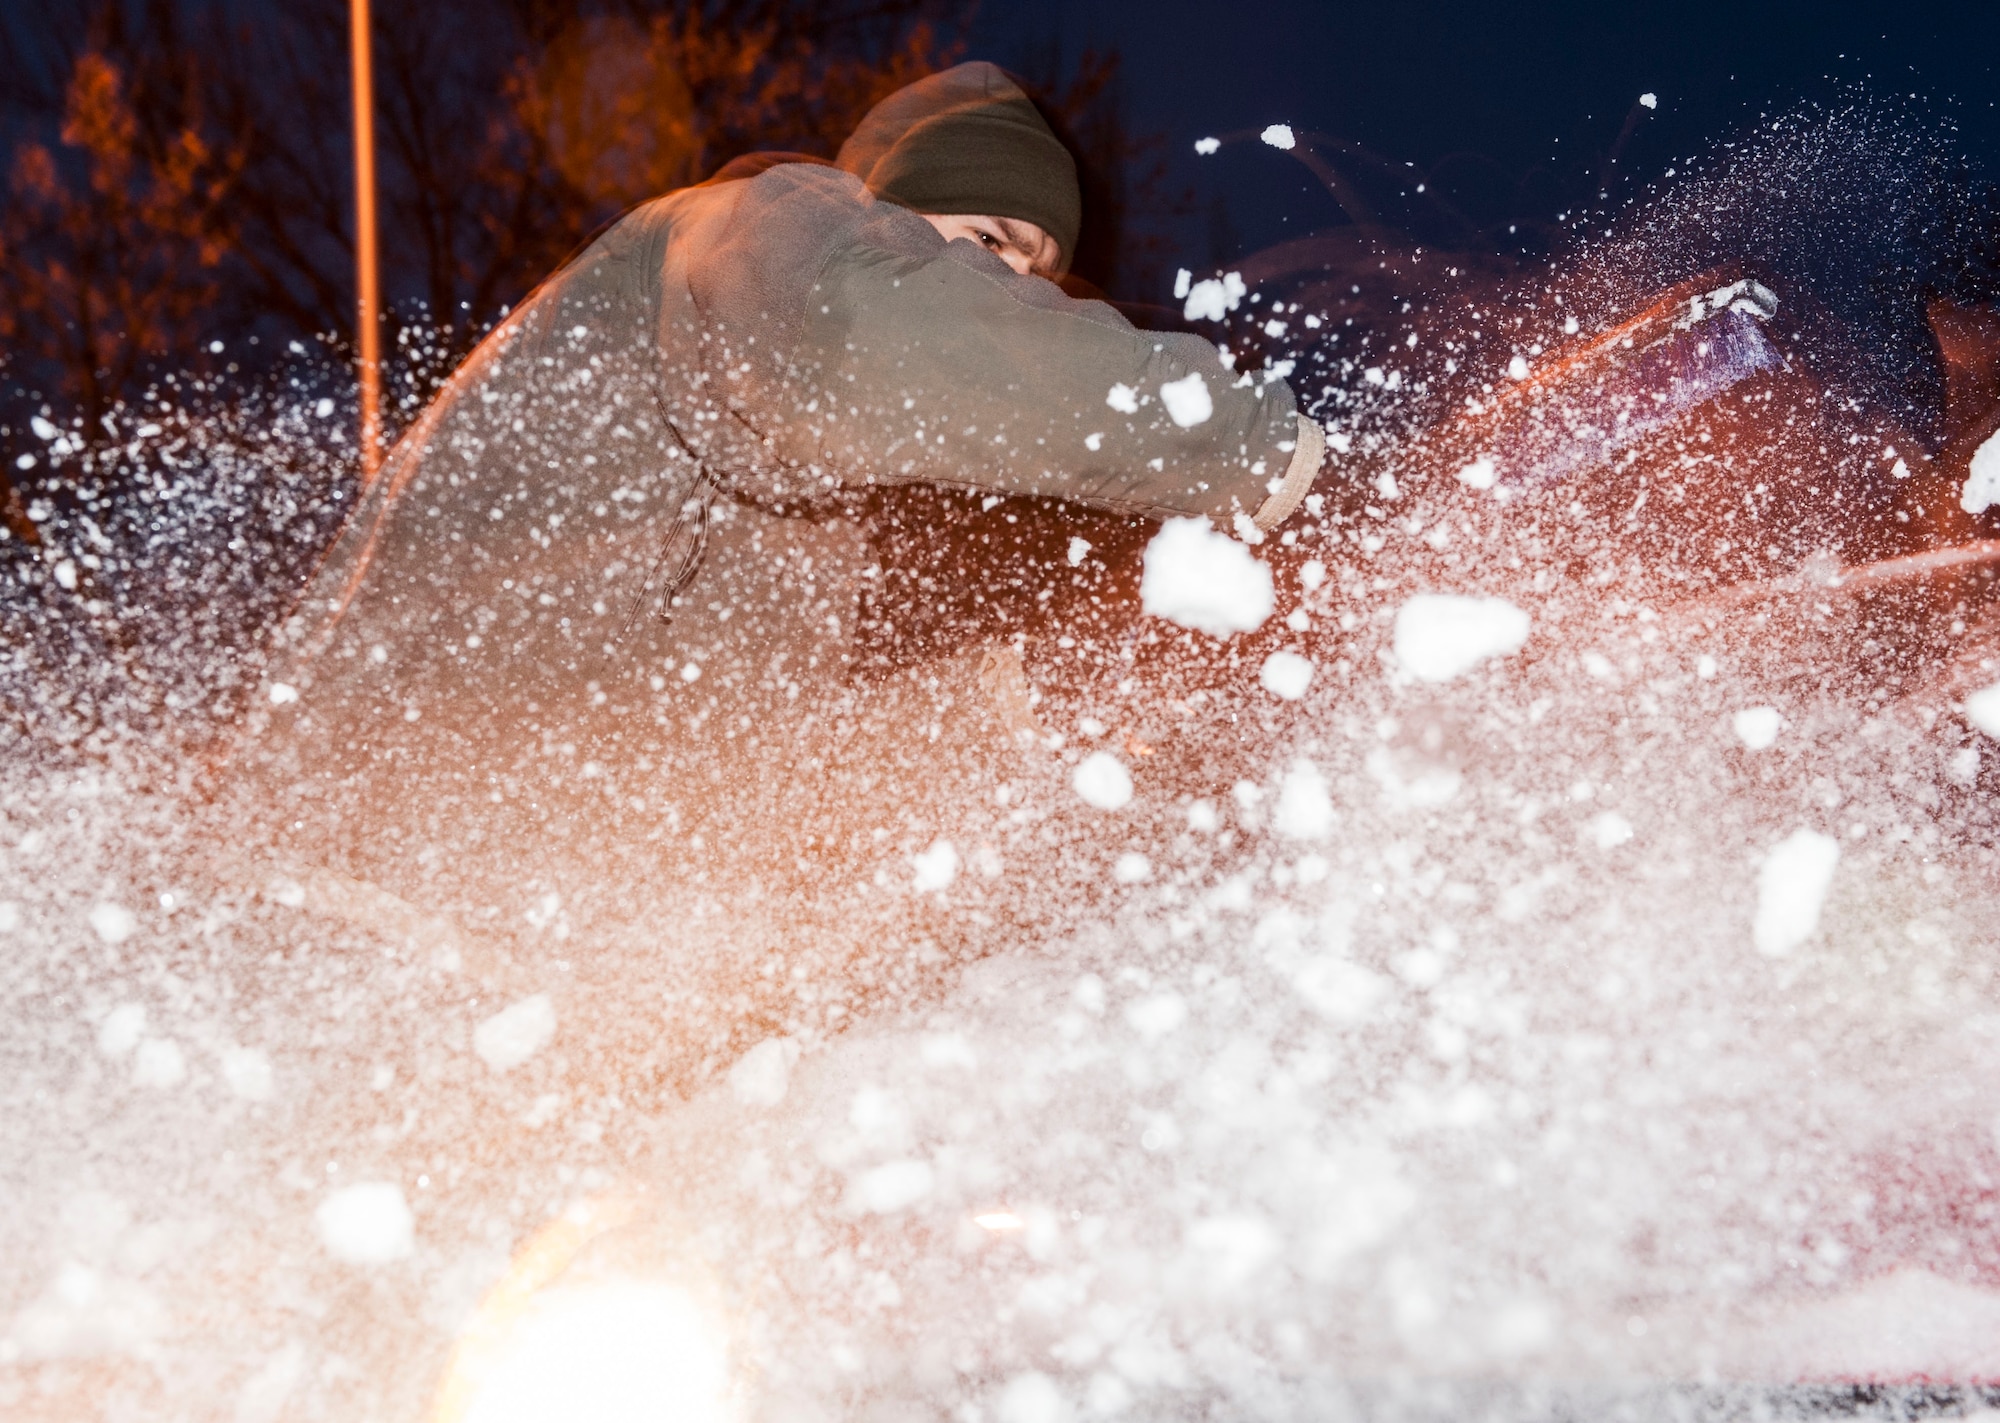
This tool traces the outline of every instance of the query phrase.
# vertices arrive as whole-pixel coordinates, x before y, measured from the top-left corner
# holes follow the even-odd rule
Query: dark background
[[[1165,225],[1183,265],[1219,264],[1309,227],[1341,221],[1339,210],[1296,163],[1251,139],[1198,159],[1191,145],[1203,135],[1252,135],[1274,121],[1330,135],[1435,176],[1502,246],[1506,224],[1544,224],[1586,202],[1641,93],[1657,94],[1658,108],[1640,112],[1616,169],[1629,181],[1611,186],[1614,201],[1681,160],[1735,137],[1761,115],[1866,95],[1906,106],[1913,122],[1955,127],[1963,154],[1989,173],[2000,168],[2000,6],[1961,3],[1835,4],[1731,0],[1670,4],[1310,3],[1306,0],[1146,0],[1018,0],[987,6],[971,26],[972,51],[1020,66],[1053,45],[1073,54],[1092,46],[1119,52],[1121,96],[1132,131],[1162,136],[1166,171],[1160,190],[1188,208]]]

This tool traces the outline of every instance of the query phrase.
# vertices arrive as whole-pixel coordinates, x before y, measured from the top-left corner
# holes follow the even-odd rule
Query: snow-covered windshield
[[[5,1141],[0,1396],[8,1415],[272,1419],[1399,1418],[1861,1406],[1832,1384],[1991,1379],[2000,1317],[2000,1005],[1994,809],[2000,678],[1986,429],[1946,427],[1915,268],[1870,287],[1849,259],[1892,227],[1905,255],[1939,248],[1932,145],[1863,110],[1778,121],[1532,270],[1334,234],[1181,280],[1172,304],[1250,380],[1281,368],[1334,451],[1304,509],[1269,533],[952,490],[887,488],[810,506],[691,500],[666,467],[591,500],[440,478],[357,500],[330,399],[185,393],[124,414],[108,451],[48,424],[35,457],[138,495],[33,509],[41,544],[9,543],[0,865]],[[549,461],[609,459],[651,413],[611,413],[608,379],[565,387],[522,444]]]

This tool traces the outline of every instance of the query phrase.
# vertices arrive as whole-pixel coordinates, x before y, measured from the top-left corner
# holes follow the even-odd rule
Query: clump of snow
[[[1106,399],[1107,406],[1121,413],[1136,413],[1139,408],[1138,392],[1131,387],[1120,383],[1114,383],[1109,389]]]
[[[1658,101],[1657,94],[1650,92],[1645,92],[1639,98],[1640,105],[1650,110],[1657,108]]]
[[[187,1078],[186,1054],[172,1038],[145,1038],[138,1044],[133,1063],[133,1083],[142,1087],[165,1089],[179,1085]]]
[[[1758,952],[1771,957],[1785,956],[1809,940],[1819,925],[1822,910],[1832,886],[1840,854],[1839,843],[1830,836],[1802,828],[1771,848],[1764,859],[1758,874],[1758,898],[1753,926],[1753,939]]]
[[[1980,445],[1971,459],[1969,472],[1962,488],[1960,503],[1964,512],[1977,515],[2000,502],[2000,432],[1996,432]]]
[[[115,1060],[132,1052],[138,1045],[145,1031],[148,1015],[144,1006],[136,1003],[124,1003],[115,1008],[101,1021],[96,1040],[99,1051],[105,1056]]]
[[[771,1107],[782,1102],[788,1089],[790,1071],[800,1052],[797,1042],[790,1038],[772,1038],[760,1043],[742,1056],[731,1068],[728,1075],[729,1087],[736,1101],[748,1106]]]
[[[929,1196],[933,1190],[935,1178],[931,1163],[921,1160],[905,1159],[888,1162],[859,1174],[851,1180],[847,1198],[850,1209],[876,1215],[886,1215],[902,1211]]]
[[[1281,785],[1271,824],[1278,834],[1293,839],[1320,839],[1330,834],[1337,822],[1326,777],[1310,761],[1298,760],[1288,767]]]
[[[1116,757],[1100,750],[1084,758],[1072,771],[1071,784],[1076,794],[1088,804],[1103,810],[1116,811],[1126,806],[1133,797],[1133,783],[1129,771]]]
[[[359,1266],[380,1266],[404,1259],[414,1253],[414,1218],[401,1187],[387,1182],[362,1182],[335,1190],[318,1205],[314,1218],[322,1244],[338,1261]]]
[[[1507,373],[1510,379],[1517,381],[1525,381],[1530,373],[1529,365],[1525,357],[1516,353],[1508,362]]]
[[[1398,664],[1421,681],[1447,683],[1490,659],[1514,654],[1525,644],[1531,628],[1530,615],[1505,599],[1444,594],[1416,594],[1404,602],[1396,614],[1393,647]]]
[[[1266,658],[1260,670],[1260,683],[1268,691],[1281,699],[1295,701],[1303,697],[1313,679],[1314,665],[1309,659],[1294,652],[1280,650],[1272,653]]]
[[[1494,487],[1498,474],[1495,464],[1489,457],[1481,456],[1459,470],[1456,477],[1461,483],[1474,490],[1485,491]]]
[[[1153,873],[1151,862],[1144,854],[1134,851],[1126,851],[1119,856],[1113,867],[1113,879],[1120,884],[1138,884],[1149,880]]]
[[[133,911],[117,903],[103,902],[93,907],[89,916],[91,927],[101,941],[107,944],[115,945],[123,943],[136,932],[138,921]]]
[[[913,887],[919,892],[943,891],[957,878],[960,862],[956,848],[950,840],[939,839],[927,850],[912,857],[914,872]]]
[[[1169,519],[1145,550],[1140,599],[1145,613],[1221,638],[1259,628],[1275,609],[1275,587],[1270,570],[1241,543],[1215,530],[1205,519]]]
[[[1975,728],[1990,737],[2000,739],[2000,684],[1995,684],[1968,695],[1965,700],[1965,710],[1967,718]]]
[[[1297,145],[1293,129],[1288,124],[1272,124],[1261,131],[1260,138],[1264,143],[1282,150],[1291,150]]]
[[[1635,834],[1635,829],[1625,817],[1613,811],[1604,811],[1592,818],[1587,828],[1590,840],[1601,850],[1610,850],[1631,841]]]
[[[1228,313],[1237,309],[1248,294],[1247,285],[1239,272],[1228,272],[1217,278],[1206,279],[1196,283],[1186,292],[1183,310],[1184,319],[1222,321]]]
[[[1093,546],[1089,541],[1079,536],[1072,536],[1069,541],[1066,553],[1067,563],[1072,567],[1080,566],[1084,559],[1090,552]]]
[[[1214,414],[1213,398],[1201,373],[1194,371],[1179,379],[1162,383],[1160,391],[1162,402],[1173,422],[1183,428],[1191,428],[1206,422]]]
[[[474,1030],[474,1051],[493,1072],[503,1074],[525,1063],[539,1052],[553,1039],[556,1029],[556,1016],[549,994],[541,993],[522,998],[480,1022]]]
[[[1731,718],[1732,729],[1744,746],[1755,751],[1767,749],[1775,743],[1782,725],[1782,717],[1777,708],[1769,706],[1756,706],[1739,710]]]
[[[274,1095],[274,1074],[268,1055],[254,1048],[231,1047],[220,1055],[220,1070],[225,1085],[232,1094],[241,1099],[254,1102],[267,1101]]]
[[[1210,155],[1218,151],[1220,146],[1220,140],[1214,137],[1205,137],[1195,141],[1194,148],[1197,154],[1205,156]]]

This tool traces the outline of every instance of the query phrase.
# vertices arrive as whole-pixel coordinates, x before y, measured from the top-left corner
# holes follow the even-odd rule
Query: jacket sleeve
[[[947,243],[919,216],[862,197],[817,250],[802,314],[763,355],[751,380],[737,384],[732,411],[766,451],[822,486],[922,482],[1000,493],[1047,496],[1148,515],[1205,515],[1227,526],[1240,515],[1270,529],[1294,509],[1312,482],[1325,447],[1316,424],[1297,415],[1292,393],[1281,380],[1235,375],[1198,336],[1138,331],[1106,304],[1071,299],[1045,279],[1019,276],[993,255],[965,240]],[[761,247],[797,262],[799,243],[729,243],[743,288],[769,292],[782,279],[756,270]],[[711,284],[711,308],[730,299]]]

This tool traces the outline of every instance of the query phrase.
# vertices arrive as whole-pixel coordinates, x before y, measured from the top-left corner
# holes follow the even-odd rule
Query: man
[[[798,700],[801,678],[837,671],[857,580],[869,575],[852,529],[822,516],[844,490],[912,482],[1066,500],[1133,515],[1200,515],[1240,532],[1274,527],[1299,504],[1319,467],[1325,444],[1281,380],[1232,373],[1199,337],[1137,331],[1106,304],[1067,298],[1053,282],[1075,250],[1082,209],[1073,161],[1026,96],[995,66],[974,62],[926,79],[882,101],[862,122],[832,165],[757,159],[638,208],[567,264],[478,349],[393,453],[288,627],[256,758],[284,789],[284,833],[375,874],[407,856],[363,828],[399,823],[436,861],[496,832],[503,806],[554,807],[577,777],[652,759],[648,727],[717,740],[766,723],[758,707]],[[699,569],[712,504],[725,556]]]

